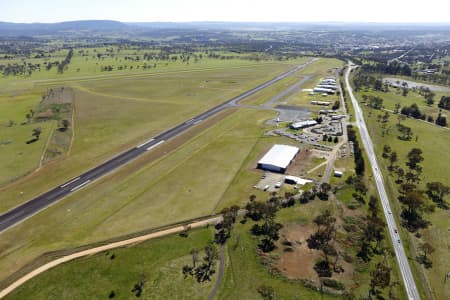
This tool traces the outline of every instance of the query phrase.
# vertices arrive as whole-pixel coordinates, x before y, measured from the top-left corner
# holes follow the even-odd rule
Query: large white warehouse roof
[[[290,163],[295,157],[299,151],[299,148],[293,146],[283,145],[274,145],[263,157],[258,163],[260,165],[269,165],[284,169],[286,169]]]

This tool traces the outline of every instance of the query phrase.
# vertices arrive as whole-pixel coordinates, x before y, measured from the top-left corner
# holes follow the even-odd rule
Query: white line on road
[[[146,151],[149,151],[156,147],[165,142],[164,140],[161,141],[147,148]]]
[[[72,183],[75,182],[81,178],[79,177],[76,178],[60,186],[60,188],[63,188]]]
[[[70,191],[73,192],[83,187],[92,181],[90,180],[88,180],[84,182],[83,183],[71,189]]]
[[[137,146],[136,148],[140,148],[145,145],[149,143],[155,139],[153,138],[150,139],[143,143]]]

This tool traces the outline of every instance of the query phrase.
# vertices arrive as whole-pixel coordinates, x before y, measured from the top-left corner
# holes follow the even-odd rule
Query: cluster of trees
[[[401,216],[403,220],[402,225],[410,231],[415,232],[426,227],[431,223],[423,218],[424,213],[429,213],[434,211],[435,205],[442,209],[449,209],[449,205],[445,199],[446,196],[450,194],[450,187],[440,182],[430,182],[426,184],[426,190],[418,189],[421,182],[422,167],[421,164],[424,160],[422,150],[418,148],[411,149],[406,156],[407,160],[405,164],[406,169],[394,164],[397,162],[397,154],[389,146],[385,145],[383,152],[383,157],[390,160],[389,171],[397,173],[397,178],[395,182],[398,186],[398,190],[399,194],[398,199],[403,205]],[[424,242],[418,248],[423,251],[417,258],[418,262],[424,264],[425,267],[430,268],[433,264],[427,255],[435,251],[430,243]],[[426,195],[433,203],[428,203]]]
[[[426,115],[420,111],[420,110],[417,104],[415,103],[408,107],[406,106],[401,108],[400,113],[406,116],[415,118],[416,119],[426,120]]]
[[[0,65],[0,72],[1,72],[3,76],[31,76],[34,71],[40,71],[41,64],[37,63],[38,64],[28,63],[24,61],[23,63],[16,63],[4,65]]]
[[[367,105],[372,108],[377,109],[379,110],[383,108],[383,102],[384,100],[380,97],[371,95],[367,96],[365,93],[362,97],[363,101],[367,102]]]
[[[68,53],[64,60],[58,64],[58,73],[61,74],[65,71],[70,63],[73,56],[73,49],[70,49],[68,52]]]
[[[397,162],[397,156],[396,152],[391,150],[392,149],[386,144],[383,151],[383,157],[390,160],[390,164],[389,168],[390,172],[395,172],[397,176],[396,182],[399,188],[398,190],[399,194],[398,199],[403,205],[403,208],[401,214],[403,220],[402,225],[413,233],[420,229],[428,226],[429,222],[423,218],[423,213],[433,211],[434,207],[426,200],[424,191],[419,190],[418,186],[421,181],[422,167],[420,164],[424,159],[422,155],[422,150],[418,148],[411,149],[407,154],[406,169],[394,164]],[[434,194],[434,190],[429,193]]]
[[[355,74],[353,80],[353,81],[355,88],[355,92],[357,92],[362,89],[365,88],[372,88],[377,91],[385,91],[389,88],[387,84],[383,84],[382,79],[368,74],[363,72],[362,70],[358,70]]]
[[[362,229],[363,234],[365,238],[360,241],[360,246],[357,255],[361,259],[366,262],[369,262],[374,254],[381,254],[386,250],[382,248],[382,242],[385,238],[384,232],[385,224],[383,219],[380,215],[379,204],[379,200],[375,197],[372,194],[369,198],[368,208],[368,212]]]
[[[406,106],[402,108],[401,107],[400,113],[408,117],[412,117],[416,119],[425,120],[429,122],[433,122],[437,125],[445,127],[447,126],[447,123],[446,116],[442,115],[442,112],[440,111],[435,121],[434,122],[433,118],[430,114],[428,117],[423,113],[420,110],[416,103],[415,103],[409,106]],[[402,129],[408,128],[410,127],[403,126],[399,123],[397,126],[399,130]],[[402,139],[408,140],[408,138],[404,138]]]
[[[279,230],[284,226],[281,224],[276,222],[275,219],[276,213],[281,206],[281,200],[274,194],[268,201],[264,202],[256,201],[253,194],[246,206],[247,212],[246,216],[256,222],[262,221],[261,225],[257,223],[252,226],[251,231],[253,235],[258,237],[260,242],[257,246],[264,252],[269,252],[275,249],[275,243],[279,238]],[[292,203],[295,204],[295,199]]]
[[[435,93],[431,91],[428,87],[420,86],[418,89],[419,94],[423,96],[424,97],[427,104],[428,105],[430,106],[434,104],[434,101]]]
[[[331,142],[338,143],[339,139],[337,136],[334,136],[334,139],[333,136],[324,134],[322,137],[322,141],[326,142],[325,141]]]
[[[352,125],[347,125],[348,139],[349,141],[353,142],[354,151],[355,171],[358,176],[362,176],[364,175],[365,167],[364,159],[362,153],[362,151],[359,145],[359,143],[356,135],[356,131],[354,130]]]
[[[311,235],[307,240],[308,246],[311,249],[316,249],[322,251],[324,259],[319,261],[315,264],[314,269],[317,273],[319,277],[332,277],[332,271],[337,271],[337,265],[339,254],[335,246],[336,232],[336,219],[328,209],[323,212],[315,217],[313,221],[316,226],[317,224],[317,231]],[[330,263],[334,266],[331,269]],[[334,258],[331,263],[330,258]]]
[[[404,63],[399,62],[395,60],[394,61],[388,62],[365,63],[361,66],[361,70],[368,73],[377,73],[377,74],[381,73],[393,75],[396,75],[411,76],[412,72],[412,71],[409,65]]]
[[[207,281],[210,281],[212,276],[215,272],[215,264],[218,257],[218,252],[216,247],[214,244],[210,244],[204,247],[204,251],[205,255],[201,264],[198,264],[201,262],[199,258],[199,252],[196,248],[191,250],[192,261],[192,265],[183,265],[182,272],[185,277],[190,276],[194,277],[199,283]]]

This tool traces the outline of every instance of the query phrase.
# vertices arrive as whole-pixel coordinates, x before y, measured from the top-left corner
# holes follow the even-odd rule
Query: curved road
[[[364,120],[362,111],[356,99],[353,94],[352,89],[349,83],[349,75],[352,69],[356,68],[356,66],[350,63],[345,75],[345,81],[349,95],[355,111],[356,124],[359,129],[363,144],[367,154],[372,170],[382,205],[384,214],[387,222],[388,229],[396,256],[400,271],[409,300],[420,300],[420,298],[403,246],[401,242],[400,235],[396,232],[397,228],[396,221],[392,214],[388,197],[384,185],[383,177],[378,165],[373,145]]]
[[[256,93],[297,72],[313,62],[313,59],[288,71],[280,75],[217,106],[212,108],[201,114],[158,135],[141,144],[122,153],[94,168],[39,196],[8,211],[0,216],[0,233],[32,216],[52,204],[72,193],[86,186],[97,179],[122,166],[128,162],[160,145],[169,139],[182,133],[202,121],[230,107],[234,106],[240,101]]]

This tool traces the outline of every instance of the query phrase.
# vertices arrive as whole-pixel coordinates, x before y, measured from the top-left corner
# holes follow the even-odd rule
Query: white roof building
[[[284,173],[289,165],[296,156],[299,151],[299,148],[293,146],[285,145],[274,145],[262,158],[258,163],[258,168],[278,172]]]
[[[299,129],[316,125],[318,124],[317,121],[313,120],[305,120],[307,121],[302,121],[294,123],[293,122],[290,126],[291,129]]]
[[[288,183],[293,183],[301,185],[305,185],[306,183],[310,183],[314,181],[306,179],[304,179],[299,177],[293,176],[289,176],[289,175],[285,177],[285,182]]]

